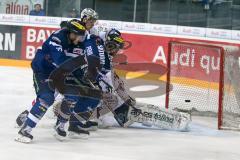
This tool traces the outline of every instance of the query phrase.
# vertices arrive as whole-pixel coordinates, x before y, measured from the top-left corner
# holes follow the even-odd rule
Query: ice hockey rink
[[[111,160],[190,160],[240,160],[239,146],[240,142],[240,133],[235,131],[221,131],[217,130],[216,119],[211,118],[193,117],[193,122],[191,123],[189,132],[182,132],[142,128],[138,126],[126,129],[117,127],[113,127],[108,129],[100,129],[95,132],[91,132],[89,139],[69,139],[61,143],[53,137],[53,129],[54,119],[47,118],[48,114],[33,131],[34,139],[33,143],[29,144],[23,144],[15,142],[14,139],[19,129],[15,127],[15,120],[17,115],[22,111],[30,106],[32,101],[35,96],[32,84],[32,73],[30,69],[26,68],[4,67],[0,67],[0,117],[0,160],[24,160],[28,159],[41,160],[48,160],[52,159],[61,160]],[[161,97],[154,97],[147,100],[151,103],[158,104]]]

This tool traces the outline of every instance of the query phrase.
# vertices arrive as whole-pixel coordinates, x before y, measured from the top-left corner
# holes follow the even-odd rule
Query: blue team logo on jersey
[[[87,56],[89,56],[93,54],[93,50],[91,46],[87,46],[86,48],[86,52]]]

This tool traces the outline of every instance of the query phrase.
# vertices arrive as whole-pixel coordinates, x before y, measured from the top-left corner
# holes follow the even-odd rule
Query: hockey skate
[[[70,123],[69,126],[68,130],[69,134],[68,133],[69,138],[76,139],[84,139],[88,138],[90,134],[88,130],[85,130],[87,128],[84,124],[80,125],[80,123],[76,124]],[[85,128],[85,129],[83,129],[83,125]]]
[[[16,120],[16,127],[21,127],[24,123],[26,120],[29,113],[29,112],[30,111],[26,110],[24,111],[18,115],[17,119]]]
[[[66,124],[59,121],[58,120],[54,128],[55,130],[54,136],[57,140],[62,141],[64,141],[66,138],[67,133],[66,132],[64,128],[65,125]]]
[[[17,141],[23,143],[30,143],[33,139],[33,137],[30,133],[32,129],[32,128],[24,124],[18,133],[18,135],[15,139],[15,141]]]
[[[81,115],[78,114],[73,114],[70,118],[70,125],[76,125],[81,129],[87,131],[96,131],[98,128],[98,122],[94,121],[91,121],[89,120],[84,123],[81,121],[86,121],[84,120],[89,118],[88,115],[85,119],[82,113]]]
[[[86,121],[88,122],[84,123],[78,127],[82,127],[80,128],[86,131],[96,131],[98,128],[98,122],[92,121]]]

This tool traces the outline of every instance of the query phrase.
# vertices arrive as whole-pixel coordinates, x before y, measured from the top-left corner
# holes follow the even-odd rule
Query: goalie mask
[[[124,45],[124,41],[122,37],[121,38],[121,34],[118,30],[114,29],[112,29],[106,34],[105,49],[106,51],[109,55],[114,56],[118,53],[120,49],[123,49]]]

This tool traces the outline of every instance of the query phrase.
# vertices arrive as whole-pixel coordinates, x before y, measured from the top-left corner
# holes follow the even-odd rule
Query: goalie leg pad
[[[129,121],[141,123],[148,126],[154,126],[158,128],[164,129],[175,130],[184,131],[188,131],[188,126],[191,120],[190,119],[190,115],[186,113],[183,113],[171,110],[168,110],[164,108],[161,108],[157,106],[146,104],[139,104],[138,102],[137,107],[137,109],[132,107],[129,109],[128,116]]]

